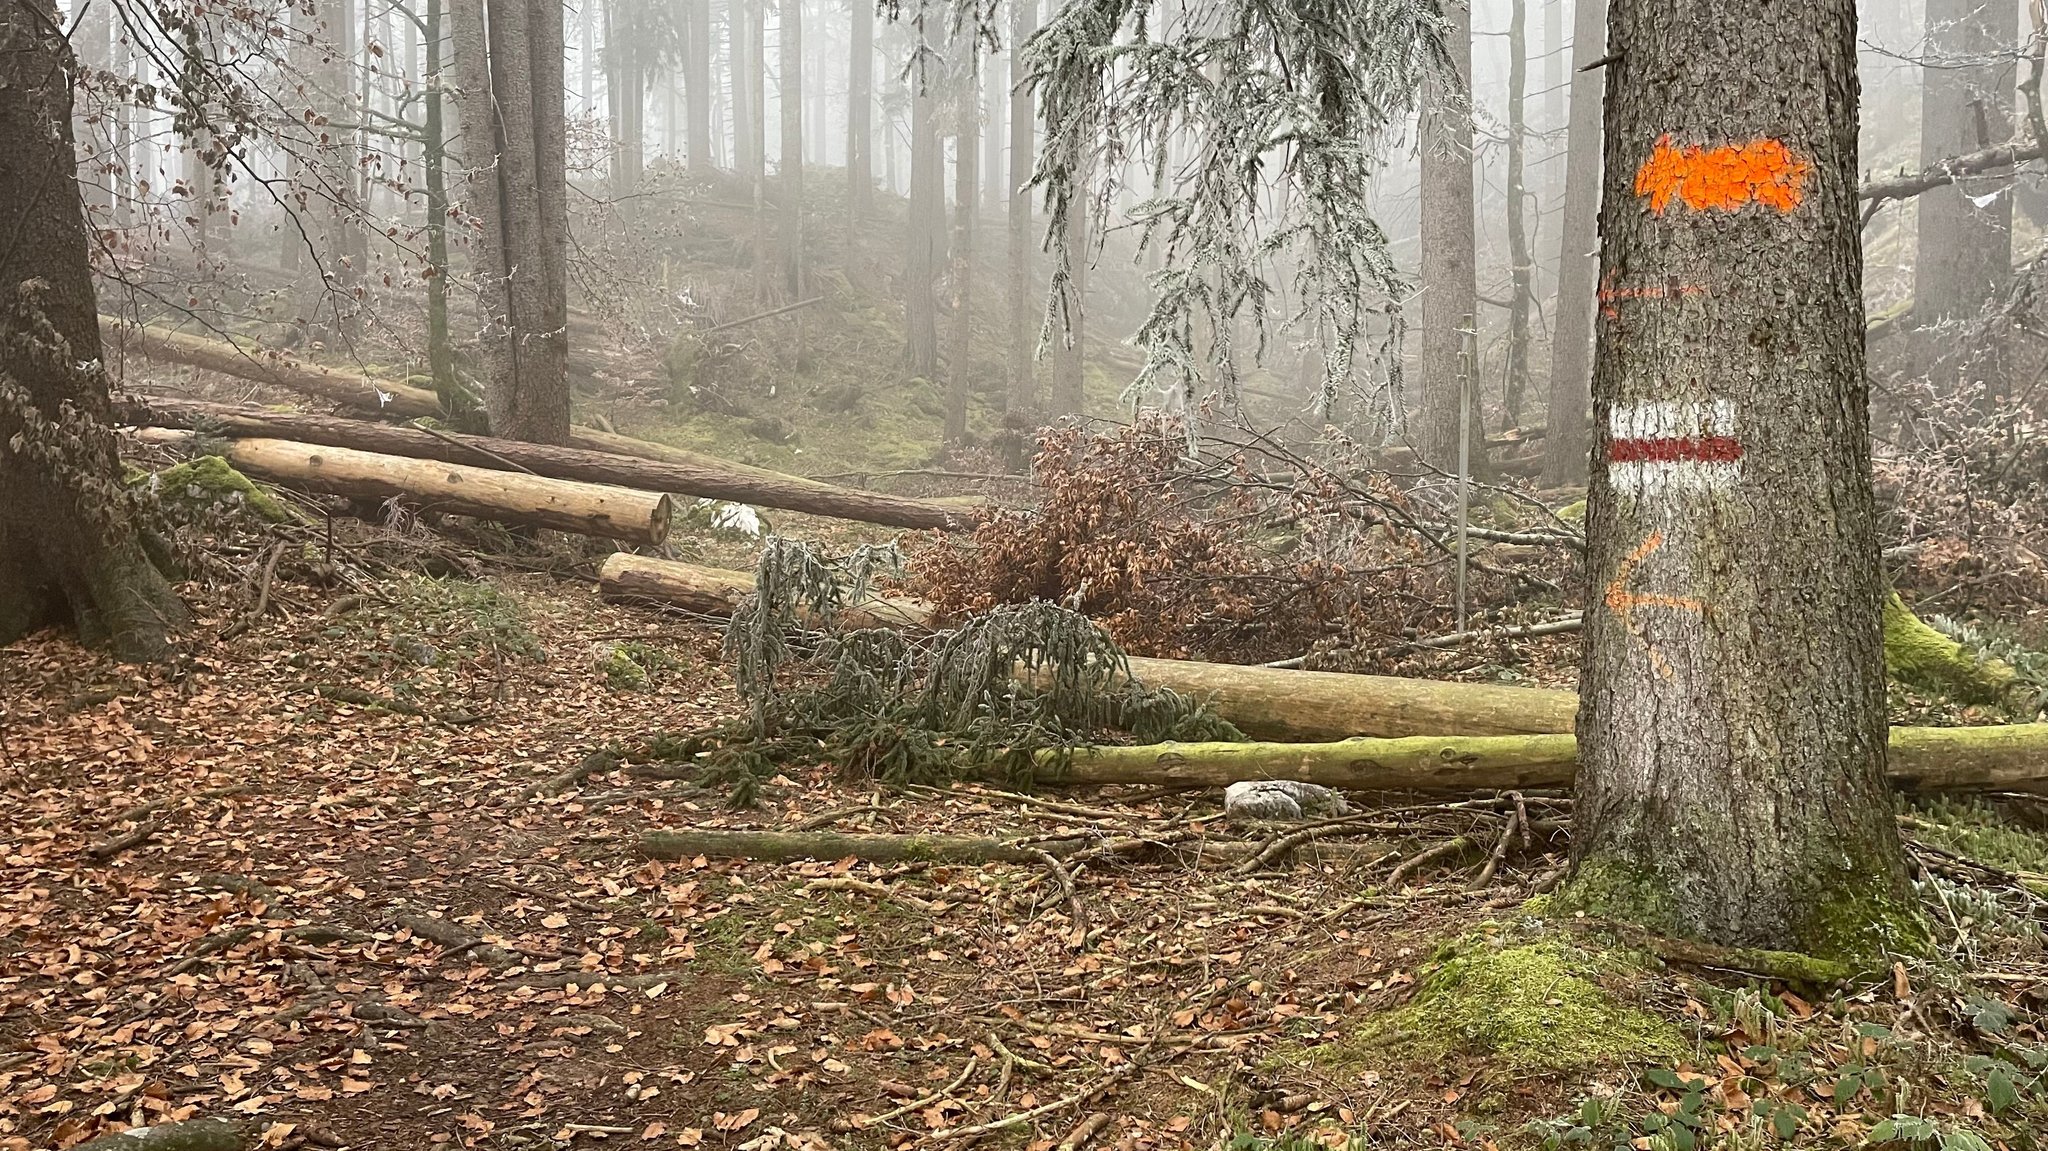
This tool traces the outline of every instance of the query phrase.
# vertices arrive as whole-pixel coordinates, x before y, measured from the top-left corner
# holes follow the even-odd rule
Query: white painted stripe
[[[1732,400],[1717,399],[1709,401],[1657,401],[1635,404],[1617,405],[1610,410],[1610,432],[1613,439],[1647,439],[1698,438],[1712,436],[1735,436],[1737,432],[1736,408]]]

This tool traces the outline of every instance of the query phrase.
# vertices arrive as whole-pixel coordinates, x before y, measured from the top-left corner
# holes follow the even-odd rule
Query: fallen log
[[[1570,732],[1577,709],[1577,695],[1563,691],[1338,673],[1301,671],[1132,657],[1129,664],[1138,681],[1200,699],[1248,735],[1262,739],[1316,741],[1362,736],[1393,737],[1461,732],[1480,736]],[[654,600],[709,616],[726,616],[755,586],[749,573],[669,561],[615,555],[600,573],[600,591],[609,598]],[[916,600],[889,598],[854,607],[856,626],[929,627],[932,609]]]
[[[200,1119],[130,1128],[76,1145],[72,1151],[242,1151],[248,1144],[245,1128],[226,1121],[215,1119]]]
[[[363,373],[351,373],[286,357],[269,349],[250,349],[228,342],[100,316],[101,336],[108,344],[153,360],[184,365],[299,392],[370,412],[386,413],[409,418],[439,414],[442,408],[435,392]]]
[[[402,496],[415,500],[426,509],[613,539],[651,547],[665,540],[672,513],[668,496],[609,486],[281,440],[252,438],[229,440],[223,452],[231,465],[250,475],[307,491],[379,499]],[[145,428],[141,434],[151,442],[181,444],[191,441],[191,433]]]
[[[683,830],[643,832],[638,847],[643,856],[664,861],[703,858],[769,861],[857,859],[873,863],[919,862],[961,864],[1004,863],[1043,865],[1048,857],[1061,861],[1081,853],[1132,856],[1163,853],[1194,864],[1235,865],[1263,851],[1265,843],[1191,838],[1176,840],[1082,836],[1050,840],[1014,841],[991,837],[736,830]],[[1302,853],[1339,860],[1376,856],[1373,849],[1350,844],[1311,843],[1301,846]]]
[[[127,397],[119,404],[119,417],[126,423],[193,429],[231,438],[271,438],[491,469],[519,468],[539,476],[725,500],[902,528],[966,528],[978,521],[978,508],[970,502],[936,501],[851,489],[672,449],[665,458],[650,458],[653,453],[619,454],[609,448],[545,445],[314,414],[257,411],[216,404],[151,397]],[[628,444],[656,450],[663,446],[578,428],[576,443]]]
[[[1265,743],[1197,743],[1092,747],[1065,757],[1056,749],[1038,753],[1041,780],[1068,784],[1130,784],[1223,787],[1243,781],[1289,779],[1349,790],[1406,790],[1450,792],[1570,787],[1576,771],[1576,737],[1560,735],[1359,739],[1317,744]],[[2048,784],[2048,723],[1964,728],[1896,728],[1891,732],[1887,774],[1893,785],[1907,791],[2022,790]]]
[[[699,614],[717,617],[730,616],[741,600],[753,592],[753,580],[741,573],[617,552],[606,559],[599,572],[599,590],[606,599],[623,601],[648,600],[677,606]],[[855,627],[929,628],[932,609],[917,601],[890,597],[874,597],[841,610],[840,621]]]

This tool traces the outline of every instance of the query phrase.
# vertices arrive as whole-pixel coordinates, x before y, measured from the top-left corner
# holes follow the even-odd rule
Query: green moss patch
[[[1892,679],[1925,690],[1941,692],[1965,702],[1990,702],[1999,699],[2014,685],[2015,670],[2003,661],[1976,656],[1957,642],[1920,620],[1893,591],[1888,597],[1883,608],[1884,654],[1886,669]]]
[[[228,504],[244,507],[266,523],[281,523],[293,520],[294,514],[268,492],[239,472],[218,455],[205,455],[175,465],[153,476],[161,499],[193,506]]]
[[[1520,941],[1473,935],[1449,947],[1422,975],[1415,996],[1401,1008],[1369,1019],[1355,1036],[1311,1056],[1319,1061],[1350,1062],[1378,1055],[1405,1062],[1438,1063],[1458,1057],[1481,1058],[1510,1073],[1567,1072],[1683,1057],[1690,1048],[1677,1025],[1619,999],[1609,986],[1626,982],[1638,965],[1621,953],[1588,953],[1573,947],[1568,940],[1543,936]]]

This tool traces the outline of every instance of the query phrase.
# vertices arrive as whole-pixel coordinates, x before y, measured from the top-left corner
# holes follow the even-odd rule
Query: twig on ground
[[[1088,934],[1088,918],[1072,873],[1061,860],[1048,852],[1039,851],[1035,853],[1051,872],[1060,885],[1067,901],[1071,926],[1067,939],[1069,949],[1079,949],[1084,945]]]
[[[885,884],[845,877],[828,877],[809,881],[803,888],[805,892],[822,891],[853,892],[902,903],[928,915],[938,910],[937,905],[929,901],[897,891]]]
[[[1110,1115],[1106,1112],[1094,1112],[1087,1117],[1064,1137],[1057,1146],[1056,1151],[1079,1151],[1110,1123]]]
[[[576,767],[552,777],[530,788],[528,794],[532,797],[550,797],[560,795],[593,775],[606,774],[617,769],[620,763],[618,756],[606,749],[588,753]]]
[[[956,1079],[938,1091],[900,1106],[882,1114],[868,1119],[860,1124],[862,1128],[877,1126],[928,1106],[949,1097],[971,1077],[978,1065],[978,1057],[970,1055],[965,1067]]]
[[[1490,885],[1515,839],[1518,828],[1526,840],[1528,833],[1524,825],[1525,812],[1520,803],[1504,825],[1491,854],[1466,890],[1471,891],[1483,890]]]
[[[1462,835],[1433,846],[1410,858],[1395,868],[1383,885],[1383,889],[1389,891],[1397,890],[1404,879],[1423,866],[1470,849],[1477,845],[1469,837]]]
[[[156,834],[159,826],[154,819],[145,821],[129,832],[86,848],[86,854],[97,860],[106,860],[146,841]]]
[[[934,1132],[925,1137],[925,1142],[947,1142],[1008,1129],[1028,1123],[1042,1116],[1056,1113],[1092,1100],[1138,1069],[1139,1063],[1133,1059],[1075,1092],[1054,1101],[986,1123]]]
[[[96,826],[103,828],[139,820],[166,807],[180,803],[189,798],[220,798],[245,793],[255,789],[246,782],[194,792],[167,796],[140,804],[100,821]]]
[[[278,541],[271,550],[263,568],[258,583],[256,601],[251,610],[224,629],[219,637],[221,641],[230,640],[249,630],[264,617],[269,608],[270,595],[277,564],[287,545],[285,541]]]

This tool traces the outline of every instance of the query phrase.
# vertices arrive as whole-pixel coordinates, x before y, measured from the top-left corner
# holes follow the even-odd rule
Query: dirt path
[[[402,581],[359,612],[323,616],[318,593],[295,587],[294,615],[198,653],[176,673],[112,666],[54,638],[0,652],[0,818],[16,830],[0,859],[0,1148],[65,1146],[113,1125],[212,1115],[246,1121],[273,1146],[533,1146],[609,1138],[625,1145],[747,1147],[968,1145],[985,1124],[990,1142],[1050,1146],[1100,1112],[1089,1135],[1107,1147],[1206,1146],[1241,1122],[1370,1126],[1396,1103],[1371,1072],[1303,1064],[1299,1052],[1400,993],[1434,940],[1484,912],[1476,899],[1343,905],[1361,886],[1334,863],[1244,879],[1176,864],[1118,865],[1079,877],[1079,912],[1045,868],[645,861],[633,849],[642,828],[719,826],[996,834],[1131,833],[1215,815],[1214,796],[1065,796],[1066,812],[981,787],[895,792],[815,774],[771,781],[760,809],[736,813],[660,764],[616,765],[578,784],[563,777],[608,743],[700,728],[733,707],[711,629],[604,605],[582,588],[530,578],[491,586]],[[1388,1128],[1423,1136],[1437,1109],[1403,1104]],[[650,679],[638,690],[619,683],[618,646]]]

